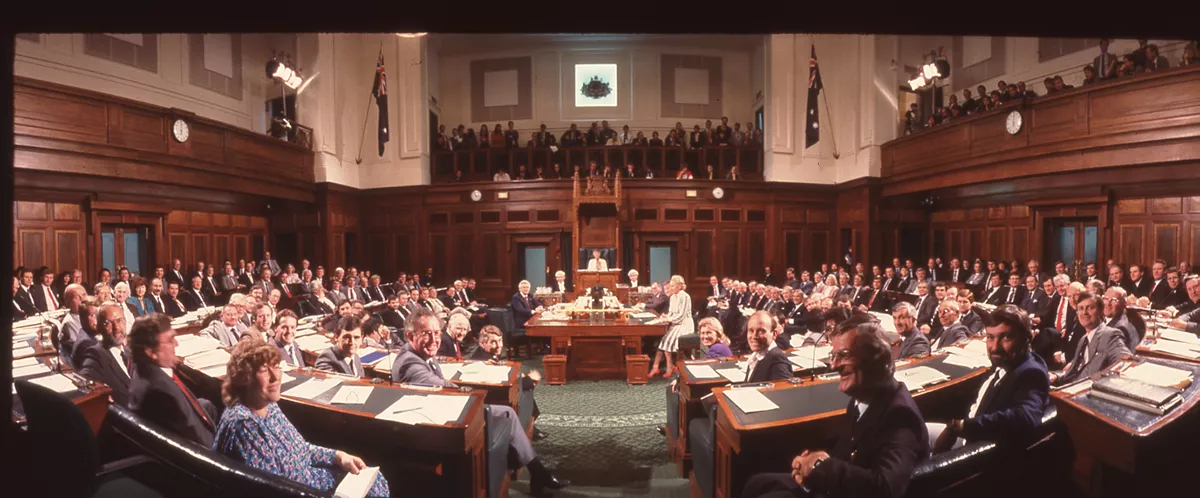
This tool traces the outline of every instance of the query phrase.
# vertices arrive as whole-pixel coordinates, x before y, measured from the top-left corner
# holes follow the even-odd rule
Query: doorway
[[[434,151],[440,150],[439,149],[437,142],[439,135],[439,115],[431,110],[429,113],[429,131],[430,129],[429,137],[431,141],[429,150]]]
[[[1076,218],[1047,220],[1045,237],[1046,245],[1045,260],[1050,267],[1055,261],[1063,261],[1067,266],[1068,272],[1073,274],[1078,268],[1082,268],[1089,263],[1096,263],[1097,259],[1098,233],[1098,219],[1094,217]]]
[[[152,234],[152,227],[141,225],[125,225],[101,224],[101,259],[102,267],[110,269],[115,276],[118,267],[124,266],[134,275],[144,275],[143,271],[152,269],[150,263],[153,259]]]
[[[523,243],[518,245],[518,275],[521,279],[529,281],[533,290],[547,285],[547,274],[550,270],[547,260],[550,245],[542,243]]]
[[[650,282],[664,282],[670,279],[672,275],[676,274],[676,260],[675,256],[677,252],[676,243],[672,242],[655,242],[647,244],[647,251],[649,263],[648,268]]]

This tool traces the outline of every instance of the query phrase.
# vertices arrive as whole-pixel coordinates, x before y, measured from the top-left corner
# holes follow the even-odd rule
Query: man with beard
[[[980,440],[995,441],[1002,445],[1023,445],[1031,440],[1047,406],[1049,383],[1047,367],[1041,357],[1031,351],[1032,330],[1029,316],[1014,305],[1002,305],[984,317],[986,325],[986,345],[992,368],[970,406],[965,418],[954,419],[945,424],[928,423],[930,440],[934,440],[933,452],[942,452],[965,443]]]
[[[890,348],[879,325],[865,318],[857,317],[841,323],[832,333],[832,367],[839,375],[838,389],[851,398],[844,415],[849,431],[843,433],[829,452],[805,450],[793,459],[790,473],[763,473],[752,476],[741,493],[743,497],[772,496],[853,496],[858,497],[903,496],[915,465],[929,455],[928,429],[906,386],[895,380]]]
[[[112,389],[112,401],[125,407],[129,398],[130,372],[132,357],[126,350],[126,327],[124,315],[117,304],[109,303],[100,307],[94,318],[95,330],[85,330],[89,332],[99,332],[99,339],[85,338],[76,345],[76,362],[80,375],[91,380],[103,383]],[[91,329],[91,314],[95,308],[95,303],[85,303],[81,309],[81,317],[84,317],[85,329]]]

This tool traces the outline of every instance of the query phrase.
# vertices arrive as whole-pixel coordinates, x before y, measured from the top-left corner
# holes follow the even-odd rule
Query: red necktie
[[[1064,323],[1066,314],[1067,302],[1067,296],[1062,296],[1060,301],[1060,305],[1057,316],[1056,322],[1056,328],[1061,331],[1064,329]]]
[[[456,341],[454,345],[456,353],[456,359],[460,360],[462,359],[460,350],[459,345]]]
[[[172,379],[185,395],[191,403],[204,422],[211,427],[214,427],[211,421],[197,400],[185,386],[179,378],[178,376],[173,374]]]
[[[53,293],[49,287],[45,287],[48,301],[52,306],[46,311],[55,310],[59,308],[58,304],[53,294]]]

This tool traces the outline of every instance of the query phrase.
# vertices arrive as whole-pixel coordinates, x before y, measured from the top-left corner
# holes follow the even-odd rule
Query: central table
[[[532,337],[549,337],[551,341],[551,353],[557,355],[565,355],[567,359],[567,379],[624,379],[626,372],[626,352],[640,353],[643,336],[662,336],[667,331],[667,324],[651,324],[644,320],[616,312],[586,312],[567,320],[545,320],[540,312],[525,324],[526,334]]]

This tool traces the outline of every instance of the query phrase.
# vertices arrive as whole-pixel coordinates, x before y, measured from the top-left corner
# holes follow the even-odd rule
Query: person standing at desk
[[[276,348],[256,338],[252,338],[234,347],[227,368],[227,374],[222,386],[222,399],[228,408],[222,416],[217,427],[215,439],[210,445],[213,451],[243,462],[251,467],[327,492],[332,491],[347,473],[357,474],[367,466],[362,459],[344,452],[311,444],[297,430],[278,406],[282,375],[279,365],[282,359]],[[382,475],[378,474],[366,496],[385,497],[391,496],[388,484]]]
[[[677,351],[679,336],[694,333],[695,327],[692,316],[690,296],[685,292],[686,284],[682,276],[674,274],[669,281],[667,288],[667,293],[670,297],[668,310],[664,318],[670,326],[659,343],[654,361],[648,374],[648,378],[656,376],[661,362],[665,356],[667,369],[662,376],[669,377],[673,375],[675,370],[671,355]]]
[[[392,381],[398,383],[456,388],[457,385],[445,379],[436,358],[441,340],[440,323],[436,316],[427,310],[419,310],[406,321],[405,334],[407,343],[393,363],[391,374]],[[514,463],[517,468],[524,466],[529,469],[531,495],[540,496],[545,489],[561,489],[569,485],[569,481],[557,478],[540,460],[520,424],[519,418],[511,407],[504,405],[492,405],[486,421],[490,439],[510,437],[510,457],[515,456],[515,462],[510,460],[510,466]]]
[[[592,249],[592,259],[589,260],[587,269],[590,271],[607,271],[608,269],[607,261],[601,257],[601,251],[598,249]]]
[[[832,331],[832,367],[840,376],[838,390],[851,397],[845,414],[850,430],[842,434],[831,451],[804,451],[793,459],[790,474],[764,473],[753,475],[745,486],[742,497],[765,497],[851,496],[859,498],[903,496],[915,465],[929,455],[928,435],[923,418],[905,385],[895,381],[891,350],[878,323],[847,320]]]

